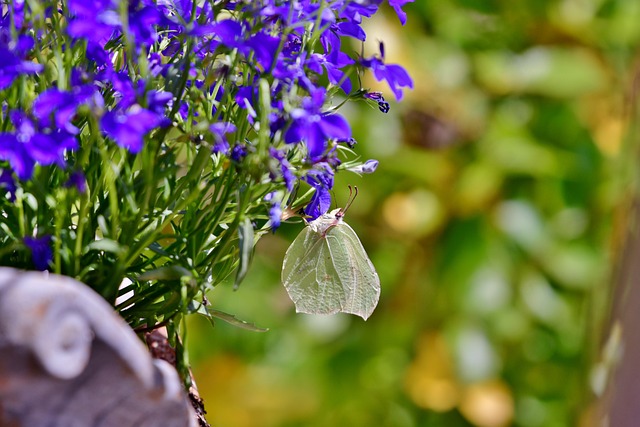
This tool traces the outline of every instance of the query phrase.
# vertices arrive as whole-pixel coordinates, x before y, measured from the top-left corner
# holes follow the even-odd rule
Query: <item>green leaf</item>
[[[238,229],[239,241],[239,264],[234,285],[234,289],[237,289],[246,275],[252,256],[254,244],[254,231],[250,218],[246,218],[240,225]]]
[[[204,316],[209,319],[212,325],[214,325],[213,317],[225,322],[231,325],[247,330],[255,332],[266,332],[270,329],[266,328],[261,328],[249,322],[239,319],[233,315],[217,310],[206,307],[202,304],[196,312]]]
[[[166,266],[162,267],[149,271],[145,272],[138,276],[139,281],[167,280],[180,280],[184,277],[188,277],[191,281],[193,279],[193,275],[190,271],[183,267],[178,265],[173,265],[171,266]]]
[[[94,241],[85,246],[83,253],[86,253],[92,250],[108,252],[116,254],[121,254],[125,249],[115,241],[107,238],[104,238],[99,240]]]

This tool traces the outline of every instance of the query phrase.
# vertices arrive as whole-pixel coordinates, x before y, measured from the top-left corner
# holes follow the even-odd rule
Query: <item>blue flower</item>
[[[119,12],[119,2],[112,0],[97,0],[89,2],[82,0],[69,0],[68,8],[72,15],[67,30],[70,36],[74,38],[82,38],[98,44],[103,43],[114,35],[122,31],[122,22]],[[134,41],[138,47],[142,44],[150,45],[156,42],[158,37],[155,27],[160,23],[162,15],[155,4],[147,0],[130,0],[128,7],[127,25]]]
[[[87,185],[85,174],[81,171],[75,171],[71,173],[71,174],[68,180],[65,185],[65,187],[70,188],[76,188],[79,194],[85,194]]]
[[[315,219],[328,211],[331,205],[331,195],[330,191],[333,187],[334,177],[334,172],[328,163],[318,163],[315,168],[310,171],[305,178],[305,181],[311,185],[315,190],[314,194],[308,204],[304,209],[305,215],[312,219]]]
[[[402,99],[403,93],[401,88],[404,87],[413,88],[413,81],[405,69],[399,65],[391,64],[386,64],[383,62],[384,58],[384,47],[382,43],[380,43],[380,50],[382,59],[375,57],[368,59],[364,59],[360,62],[366,67],[369,68],[373,71],[375,78],[379,81],[385,80],[387,82],[398,101]]]
[[[406,24],[407,17],[406,12],[405,12],[401,9],[404,5],[408,3],[411,3],[415,0],[389,0],[389,4],[395,11],[402,25]]]
[[[374,15],[377,11],[383,0],[369,0],[367,1],[358,2],[352,1],[348,2],[343,9],[339,14],[339,17],[355,23],[362,23],[362,17],[370,17]]]
[[[0,160],[7,161],[12,170],[16,173],[17,177],[21,180],[26,180],[31,178],[35,164],[34,160],[31,156],[26,145],[19,141],[15,134],[7,133],[0,133]]]
[[[149,68],[150,72],[153,77],[157,77],[159,75],[166,75],[167,68],[162,62],[162,56],[159,54],[154,52],[149,54]]]
[[[20,180],[26,180],[31,178],[36,163],[43,165],[57,164],[62,167],[65,165],[64,156],[65,151],[77,148],[77,142],[74,135],[63,129],[54,129],[40,128],[30,118],[20,111],[13,111],[10,115],[16,132],[0,133],[0,160],[7,161]]]
[[[215,154],[216,153],[228,154],[230,147],[227,139],[226,134],[233,133],[236,131],[236,127],[233,123],[225,122],[219,122],[212,124],[209,128],[214,138],[214,144],[212,150]]]
[[[339,139],[335,142],[344,143],[350,148],[353,149],[357,143],[357,141],[352,137],[344,139]]]
[[[240,22],[230,19],[226,19],[211,25],[211,31],[223,45],[232,49],[236,49],[246,57],[248,58],[253,51],[256,62],[261,66],[263,70],[270,70],[272,64],[276,53],[280,44],[280,38],[271,36],[263,31],[258,31],[248,37],[246,35],[250,33],[248,24],[244,22]]]
[[[100,93],[94,85],[81,85],[73,88],[72,91],[62,91],[56,88],[49,89],[39,95],[35,100],[33,106],[33,115],[38,120],[40,127],[52,129],[62,129],[71,134],[77,134],[79,131],[71,122],[79,106],[84,104],[90,106],[92,111],[99,113],[102,109],[104,105],[104,101]]]
[[[22,55],[26,55],[26,50],[21,52],[17,51],[18,47],[16,47],[16,52],[10,50],[8,46],[2,46],[0,43],[0,90],[4,89],[11,85],[16,78],[20,75],[34,74],[43,70],[43,66],[24,59]]]
[[[280,226],[281,222],[282,213],[282,209],[280,201],[276,197],[276,191],[269,193],[264,197],[264,201],[270,201],[271,205],[269,211],[269,217],[271,228],[273,232]]]
[[[48,269],[49,265],[53,259],[53,253],[51,245],[52,237],[50,235],[46,235],[39,237],[24,237],[23,242],[31,251],[33,265],[38,270],[44,271]]]
[[[63,128],[71,133],[77,133],[78,129],[71,124],[71,120],[75,114],[78,106],[78,102],[73,94],[69,92],[60,91],[59,89],[54,88],[41,93],[35,100],[33,106],[33,114],[43,126],[54,128]]]
[[[129,5],[128,25],[135,42],[141,44],[151,45],[158,40],[158,35],[156,31],[155,26],[159,24],[162,16],[154,4],[151,2],[136,0],[130,0]]]
[[[115,141],[117,145],[126,149],[132,153],[137,153],[142,149],[143,145],[144,136],[152,130],[160,126],[163,122],[163,116],[142,108],[136,105],[127,112],[120,110],[108,112],[103,117],[101,121],[101,128],[106,135]]]
[[[369,159],[371,160],[368,160],[364,163],[360,165],[348,168],[348,170],[359,174],[370,174],[374,172],[377,168],[379,163],[378,160],[373,159]]]
[[[254,52],[256,61],[260,64],[263,70],[268,71],[270,70],[280,43],[280,38],[271,36],[262,31],[261,31],[251,36],[244,44]],[[245,56],[249,56],[247,52],[245,50]]]
[[[168,105],[169,107],[173,100],[173,94],[169,92],[152,90],[146,94],[146,99],[147,109],[153,112],[162,118],[160,126],[168,126],[171,124],[171,120],[165,116],[165,110]]]
[[[104,74],[106,79],[112,85],[115,95],[118,100],[118,108],[122,109],[126,109],[136,104],[138,96],[142,96],[144,94],[145,82],[143,79],[136,82],[132,82],[127,72],[123,71],[119,72],[110,71]]]
[[[334,30],[338,36],[349,36],[361,41],[366,41],[366,34],[361,27],[359,23],[346,21],[342,21],[337,23],[332,26],[332,30]]]
[[[246,23],[237,21],[232,19],[226,19],[217,22],[211,26],[212,33],[217,37],[222,44],[232,49],[237,48],[239,49],[244,47],[244,34],[248,32],[248,26]]]
[[[17,189],[17,186],[11,171],[7,169],[3,169],[0,173],[0,188],[6,189],[5,190],[8,195],[8,199],[11,203],[15,201],[15,193]]]
[[[355,62],[349,56],[342,52],[338,52],[336,56],[313,54],[307,63],[307,65],[310,69],[314,69],[318,65],[322,65],[326,70],[328,79],[331,84],[337,85],[339,84],[343,91],[347,94],[351,93],[352,87],[351,82],[341,68],[352,64]],[[318,70],[319,75],[321,70]]]
[[[284,136],[286,143],[293,143],[304,142],[308,150],[309,156],[312,160],[321,157],[324,153],[327,147],[327,141],[330,139],[345,139],[351,137],[351,130],[349,125],[345,118],[338,114],[331,114],[320,112],[325,100],[325,90],[321,88],[313,92],[310,97],[307,97],[303,100],[301,108],[294,109],[291,113],[292,122]]]
[[[117,10],[117,4],[112,0],[96,0],[88,2],[84,0],[68,0],[68,8],[72,15],[66,31],[74,38],[83,38],[98,44],[108,39],[115,31],[121,27],[121,23],[119,14]]]
[[[229,157],[234,161],[236,162],[240,162],[246,157],[248,152],[247,147],[246,145],[238,143],[232,149]]]
[[[109,54],[100,43],[89,40],[88,39],[86,47],[86,55],[87,59],[94,62],[97,70],[104,71],[111,71],[112,65]]]
[[[294,185],[296,180],[295,176],[291,170],[291,165],[287,160],[283,151],[275,149],[274,147],[270,147],[269,150],[270,156],[277,161],[280,167],[279,172],[285,183],[286,188],[290,191],[293,191]],[[278,177],[272,173],[271,179],[275,179]]]
[[[386,114],[390,111],[390,105],[387,101],[386,103],[384,96],[379,92],[368,92],[363,95],[364,97],[365,98],[370,99],[376,102],[380,111]]]
[[[287,40],[284,45],[282,52],[282,55],[287,58],[293,58],[297,56],[300,52],[302,47],[302,39],[296,34],[292,33],[287,36]]]
[[[23,26],[25,19],[25,6],[26,0],[14,0],[10,2],[2,2],[10,6],[10,7],[0,9],[0,28],[0,32],[6,29],[6,33],[10,33],[10,29],[15,29],[17,30],[25,28]],[[3,15],[2,11],[5,11]]]

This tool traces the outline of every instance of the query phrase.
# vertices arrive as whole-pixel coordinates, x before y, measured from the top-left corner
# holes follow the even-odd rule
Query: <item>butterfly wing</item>
[[[332,228],[327,232],[326,240],[329,256],[333,264],[333,270],[337,273],[331,286],[343,288],[340,294],[344,296],[344,302],[339,311],[357,315],[366,320],[372,313],[378,302],[380,294],[380,279],[357,235],[348,224],[343,223],[338,226]]]
[[[312,314],[332,314],[340,312],[355,314],[366,320],[372,313],[378,302],[380,294],[380,281],[375,269],[355,232],[345,222],[329,229],[324,237],[308,227],[300,233],[286,252],[282,272],[282,281],[298,312]]]
[[[342,311],[346,303],[345,294],[331,256],[327,238],[307,227],[299,235],[294,241],[285,254],[282,273],[282,281],[291,299],[294,303],[297,312],[311,314],[332,314]]]

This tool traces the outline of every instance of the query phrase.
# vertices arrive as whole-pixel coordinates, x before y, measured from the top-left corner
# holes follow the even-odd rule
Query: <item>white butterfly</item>
[[[378,302],[380,294],[380,281],[377,273],[358,237],[351,227],[342,220],[350,202],[345,209],[336,209],[308,223],[306,228],[296,238],[285,254],[282,272],[282,281],[298,312],[312,314],[332,314],[340,312],[358,315],[366,320],[372,313]]]

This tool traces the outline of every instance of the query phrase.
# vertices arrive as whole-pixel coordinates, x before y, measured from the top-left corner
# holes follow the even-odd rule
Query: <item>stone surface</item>
[[[196,426],[192,409],[175,369],[163,360],[153,359],[144,345],[129,327],[98,294],[85,285],[72,279],[43,272],[26,272],[0,266],[0,426],[21,427],[142,427],[150,426],[177,427]]]

